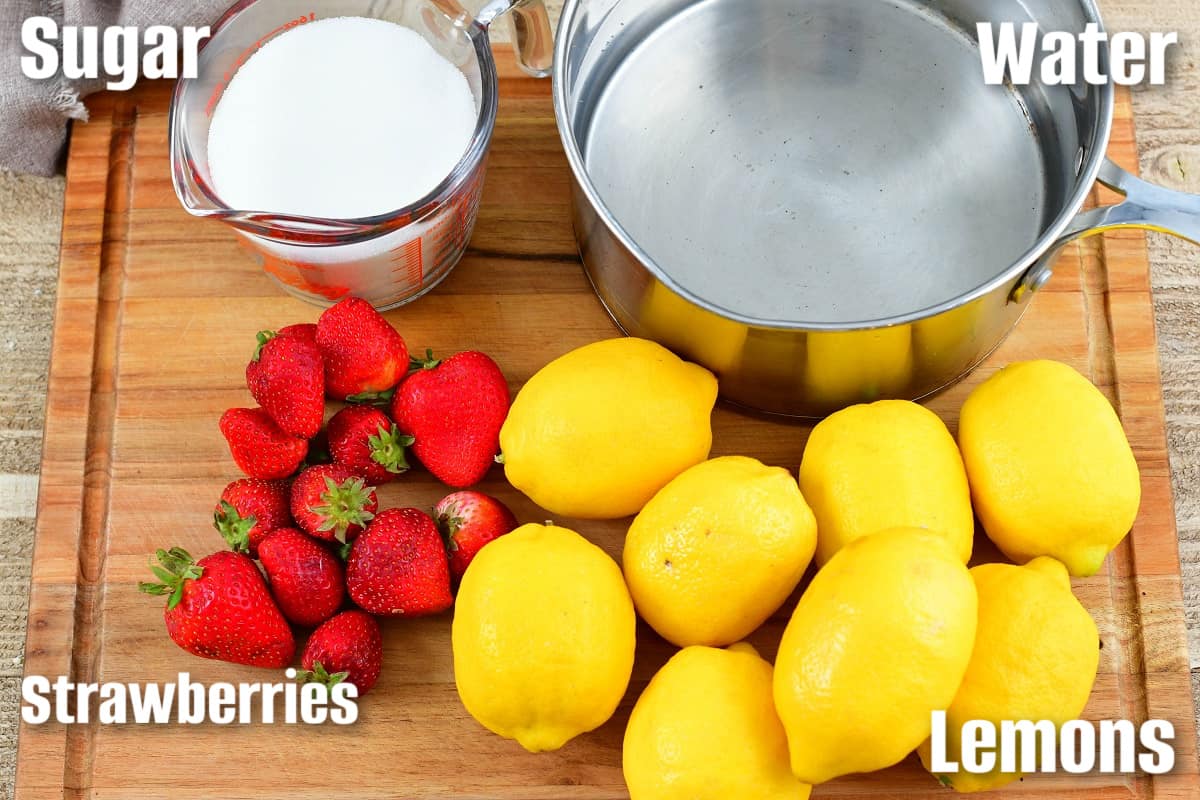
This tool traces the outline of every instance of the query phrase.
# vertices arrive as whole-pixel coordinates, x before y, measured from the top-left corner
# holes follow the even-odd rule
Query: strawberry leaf
[[[252,357],[252,362],[259,362],[262,352],[266,344],[277,335],[274,331],[265,330],[257,333],[256,337],[257,341],[257,345]]]
[[[407,471],[410,467],[406,458],[405,448],[411,446],[415,441],[414,437],[400,433],[395,427],[389,430],[381,424],[378,428],[378,434],[369,436],[368,441],[372,460],[384,467],[387,471],[393,474],[400,474]]]
[[[385,407],[389,405],[396,391],[396,387],[384,391],[374,392],[365,392],[351,395],[346,398],[346,402],[353,405],[368,405],[378,407]]]
[[[182,599],[184,586],[187,581],[200,578],[204,571],[184,549],[175,547],[168,550],[158,549],[155,555],[161,566],[150,564],[151,570],[161,583],[142,582],[138,586],[139,590],[148,594],[158,596],[170,594],[167,606],[168,610],[175,608]]]
[[[330,674],[321,663],[320,661],[314,661],[312,669],[300,672],[297,676],[297,680],[301,683],[319,683],[329,687],[333,686],[344,681],[349,675],[348,670]]]
[[[234,506],[227,501],[221,500],[219,509],[214,513],[214,526],[233,551],[245,553],[249,551],[249,533],[257,523],[257,518],[252,515],[242,517]]]
[[[348,529],[353,526],[365,526],[375,515],[366,508],[371,502],[374,489],[366,485],[363,479],[359,477],[348,478],[339,485],[332,478],[325,476],[326,490],[320,496],[321,505],[312,506],[309,510],[320,518],[318,529],[322,531],[333,531],[336,539],[345,544]]]
[[[435,368],[441,363],[441,359],[434,359],[432,348],[427,348],[425,360],[414,356],[410,358],[410,370],[420,370],[422,369],[431,370]]]

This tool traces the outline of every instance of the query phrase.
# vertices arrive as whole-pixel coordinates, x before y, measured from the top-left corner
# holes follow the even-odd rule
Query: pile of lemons
[[[636,614],[680,649],[655,676],[633,708],[624,739],[623,770],[633,800],[804,798],[813,784],[891,766],[916,750],[927,765],[932,711],[947,711],[949,757],[953,760],[964,720],[1049,719],[1060,724],[1081,715],[1095,678],[1100,648],[1095,623],[1071,592],[1070,575],[1092,575],[1133,524],[1141,497],[1136,462],[1117,416],[1103,394],[1069,366],[1045,360],[1011,364],[974,389],[961,410],[957,443],[938,416],[914,402],[884,401],[838,411],[812,429],[796,479],[788,470],[745,457],[709,458],[717,385],[713,375],[648,341],[629,338],[599,342],[569,353],[538,372],[519,393],[500,437],[508,480],[552,514],[584,519],[633,517],[620,566],[576,532],[551,525],[527,525],[485,547],[469,567],[458,595],[452,636],[457,687],[467,709],[483,726],[534,751],[552,750],[609,720],[627,689],[634,660]],[[819,567],[791,614],[773,666],[742,641],[784,605],[814,559]],[[977,516],[989,539],[1014,563],[985,563],[968,570]],[[938,775],[961,792],[1003,786],[1017,773]]]

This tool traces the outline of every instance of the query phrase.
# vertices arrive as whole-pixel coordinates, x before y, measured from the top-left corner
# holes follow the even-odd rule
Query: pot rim
[[[1096,88],[1099,94],[1099,123],[1091,147],[1080,170],[1076,187],[1053,221],[1025,253],[1001,272],[973,289],[937,304],[903,314],[855,322],[815,322],[758,318],[729,309],[706,299],[683,287],[642,248],[616,219],[599,194],[588,173],[582,154],[567,118],[566,84],[563,73],[567,60],[569,32],[583,0],[566,0],[556,34],[553,76],[553,99],[557,126],[573,176],[589,203],[609,230],[643,267],[673,292],[706,311],[753,328],[782,330],[823,331],[869,330],[913,323],[950,311],[980,298],[1017,280],[1037,264],[1058,242],[1071,223],[1079,214],[1092,191],[1105,161],[1113,124],[1115,93],[1111,80]],[[1076,0],[1084,14],[1085,24],[1095,22],[1103,33],[1105,29],[1095,0]],[[1099,48],[1099,67],[1107,76],[1110,66],[1107,45]]]

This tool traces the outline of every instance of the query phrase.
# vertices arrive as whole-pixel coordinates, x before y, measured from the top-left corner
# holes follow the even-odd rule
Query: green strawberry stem
[[[406,459],[405,449],[413,444],[415,440],[412,436],[403,434],[396,428],[388,430],[381,424],[378,428],[378,434],[368,437],[368,442],[373,460],[382,466],[389,472],[395,474],[400,474],[408,470],[410,466]]]
[[[214,526],[233,551],[245,553],[249,551],[249,532],[257,522],[257,518],[253,516],[242,517],[233,505],[222,499],[219,509],[214,513]]]
[[[346,398],[346,402],[353,405],[366,405],[378,407],[387,407],[390,403],[395,393],[397,386],[386,390],[377,392],[365,392],[351,395]]]
[[[457,551],[458,545],[455,536],[465,520],[459,514],[459,508],[458,504],[453,504],[435,517],[435,521],[447,550],[451,552]]]
[[[418,370],[422,369],[431,370],[437,367],[442,361],[434,358],[432,349],[427,347],[425,359],[414,357],[410,357],[410,370]]]
[[[138,585],[140,591],[154,596],[170,595],[167,606],[168,610],[175,608],[182,599],[183,588],[186,581],[201,578],[204,569],[197,564],[188,552],[176,546],[168,550],[158,549],[155,555],[161,566],[156,566],[151,560],[150,569],[161,583],[143,582]]]
[[[372,489],[359,477],[348,478],[339,485],[331,478],[325,477],[326,491],[320,495],[321,505],[315,506],[309,509],[323,519],[318,530],[325,531],[333,531],[338,542],[345,543],[347,530],[353,525],[364,526],[375,516],[365,508],[369,502]]]
[[[320,661],[314,661],[312,670],[308,670],[300,671],[297,675],[297,681],[302,684],[309,683],[318,683],[330,687],[342,682],[348,677],[349,673],[345,671],[329,674]]]
[[[277,335],[274,331],[265,330],[257,333],[256,337],[257,341],[257,345],[252,357],[252,361],[259,362],[262,351],[266,344]]]

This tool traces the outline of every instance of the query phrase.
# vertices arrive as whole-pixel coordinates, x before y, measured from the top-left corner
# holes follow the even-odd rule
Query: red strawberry
[[[164,613],[168,634],[182,649],[202,657],[259,667],[284,668],[291,662],[295,651],[295,643],[291,629],[276,605],[257,566],[247,555],[230,551],[220,551],[196,561],[180,547],[155,552],[161,566],[150,566],[160,583],[141,583],[138,589],[152,595],[170,595]]]
[[[338,399],[365,399],[392,390],[406,374],[409,364],[407,348],[401,335],[365,300],[351,297],[342,300],[322,313],[317,324],[316,338],[325,362],[325,388],[329,396]]]
[[[363,696],[375,685],[382,668],[382,638],[379,624],[371,615],[359,610],[349,610],[339,614],[321,625],[311,636],[303,652],[301,663],[305,671],[298,676],[302,682],[319,682],[331,686],[342,682],[353,683],[357,688],[359,697]]]
[[[324,417],[324,366],[320,351],[315,342],[298,332],[280,334],[270,331],[263,331],[258,334],[258,346],[246,368],[246,382],[251,395],[285,433],[305,439],[313,437],[320,430]]]
[[[367,612],[388,616],[419,616],[439,613],[452,605],[449,567],[445,548],[433,519],[417,508],[383,510],[354,542],[347,563],[347,587],[352,600]]]
[[[499,500],[483,493],[468,490],[448,494],[434,506],[434,517],[447,546],[450,570],[455,581],[459,581],[477,552],[486,544],[502,535],[509,533],[517,527],[517,520],[511,511]]]
[[[307,442],[303,439],[290,436],[280,429],[267,412],[260,408],[236,408],[225,411],[218,425],[228,444],[235,463],[249,477],[264,479],[282,479],[293,474],[304,459],[307,449]]]
[[[290,500],[291,513],[297,524],[302,530],[320,539],[345,543],[359,535],[378,507],[375,490],[347,468],[337,464],[309,466],[297,476],[292,484]]]
[[[295,336],[315,345],[317,326],[312,323],[304,323],[290,325],[279,329],[278,335],[283,336]]]
[[[214,511],[214,526],[234,551],[249,553],[253,557],[257,557],[259,543],[272,531],[292,524],[289,503],[288,482],[278,480],[270,481],[251,478],[244,478],[233,481],[226,486]]]
[[[294,624],[302,626],[316,626],[332,617],[342,605],[345,597],[344,569],[340,560],[321,544],[294,528],[282,528],[275,531],[259,546],[259,557],[268,578],[272,594],[286,619]]]
[[[439,363],[427,350],[427,361],[401,384],[392,401],[392,416],[401,432],[414,437],[413,451],[427,469],[446,485],[459,488],[467,487],[479,482],[486,474],[499,450],[499,433],[509,410],[510,396],[504,376],[494,361],[483,353],[471,351],[459,353]]]
[[[409,468],[405,455],[405,447],[412,444],[412,438],[401,434],[383,412],[373,407],[352,405],[342,409],[331,418],[327,426],[328,446],[334,462],[343,465],[373,485],[386,483]]]

